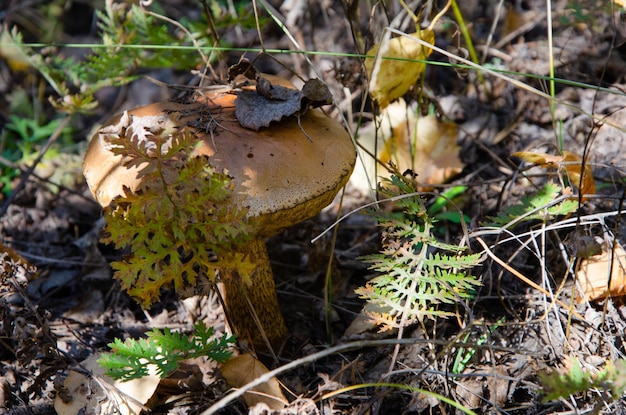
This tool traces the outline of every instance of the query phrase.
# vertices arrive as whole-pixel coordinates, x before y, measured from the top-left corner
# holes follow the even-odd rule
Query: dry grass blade
[[[570,312],[576,317],[584,321],[584,317],[574,310],[573,309],[573,305],[567,305],[562,301],[557,298],[554,298],[550,293],[540,286],[513,268],[498,257],[493,253],[485,242],[480,237],[476,237],[476,239],[483,247],[488,256],[501,266],[521,280],[533,288],[539,291],[550,298],[553,302],[563,307]]]

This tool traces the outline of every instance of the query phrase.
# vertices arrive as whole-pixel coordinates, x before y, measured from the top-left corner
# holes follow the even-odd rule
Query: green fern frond
[[[147,333],[147,337],[142,339],[128,339],[124,342],[118,339],[108,345],[112,351],[103,355],[98,361],[101,366],[105,368],[106,374],[115,379],[128,380],[144,377],[149,374],[149,365],[155,365],[158,376],[164,377],[176,369],[181,361],[194,358],[205,357],[220,362],[224,362],[229,359],[232,353],[228,349],[230,344],[235,343],[235,337],[225,334],[218,338],[213,338],[215,330],[200,323],[195,325],[193,335],[189,337],[179,332],[174,332],[167,328],[161,330],[155,329]]]
[[[432,233],[434,221],[428,216],[425,206],[417,194],[416,189],[407,179],[393,176],[381,190],[385,195],[398,202],[401,212],[375,212],[374,216],[379,224],[384,229],[382,239],[383,246],[380,253],[363,257],[365,261],[371,263],[370,268],[380,274],[362,287],[356,290],[357,294],[373,305],[372,309],[377,310],[368,312],[371,321],[380,326],[381,331],[398,328],[403,324],[408,325],[430,318],[432,319],[449,316],[450,312],[439,309],[441,304],[450,304],[471,299],[478,284],[477,279],[465,271],[479,264],[481,256],[463,254],[464,248],[439,242]],[[446,251],[454,254],[450,255],[437,251]],[[416,194],[412,197],[398,196]]]
[[[426,259],[424,259],[424,265],[433,269],[466,269],[474,267],[479,264],[481,259],[479,254],[463,255],[454,255],[454,256],[442,254],[437,252],[432,255],[428,255]],[[457,246],[454,246],[455,251],[461,248]]]

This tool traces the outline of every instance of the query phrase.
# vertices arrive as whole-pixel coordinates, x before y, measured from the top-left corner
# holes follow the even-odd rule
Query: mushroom
[[[94,135],[86,153],[83,170],[92,194],[102,206],[107,206],[116,196],[124,194],[124,186],[134,192],[141,187],[141,180],[137,178],[137,168],[129,169],[122,165],[122,157],[114,155],[107,149],[106,135],[131,127],[136,132],[150,134],[165,131],[163,139],[167,139],[167,130],[186,128],[191,129],[199,141],[196,153],[208,156],[209,162],[216,170],[225,172],[231,177],[234,186],[233,203],[248,208],[247,219],[254,229],[252,239],[245,248],[256,267],[249,285],[237,275],[220,275],[229,324],[240,340],[248,340],[258,349],[274,348],[284,341],[286,334],[285,324],[279,306],[272,272],[264,239],[285,228],[315,216],[330,203],[349,178],[355,163],[356,153],[351,139],[340,123],[316,109],[310,109],[298,117],[289,117],[257,131],[243,128],[235,117],[236,93],[231,91],[199,94],[197,99],[185,103],[161,102],[131,110],[112,119]]]

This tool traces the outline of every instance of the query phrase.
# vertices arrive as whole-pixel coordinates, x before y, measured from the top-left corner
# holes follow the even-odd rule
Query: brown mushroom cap
[[[121,165],[122,157],[111,154],[104,139],[108,134],[118,134],[130,128],[134,134],[161,134],[166,141],[174,132],[184,127],[190,128],[199,139],[198,154],[207,155],[212,166],[219,171],[224,171],[232,177],[235,188],[233,201],[249,208],[248,217],[253,220],[259,236],[269,236],[284,228],[314,216],[332,201],[337,192],[347,181],[355,164],[356,154],[351,138],[340,124],[318,110],[309,110],[300,117],[301,129],[295,115],[255,132],[242,127],[235,118],[235,93],[222,93],[202,96],[195,101],[186,104],[167,102],[157,103],[131,110],[114,118],[95,134],[89,146],[84,163],[84,174],[95,198],[101,205],[106,206],[117,196],[123,194],[123,185],[135,191],[141,186],[136,169],[129,169]]]

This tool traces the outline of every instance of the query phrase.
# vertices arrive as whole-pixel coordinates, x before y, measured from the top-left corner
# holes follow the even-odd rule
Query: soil
[[[291,404],[281,410],[249,409],[241,398],[233,401],[219,413],[394,414],[438,414],[461,413],[441,396],[477,413],[532,414],[597,412],[626,415],[626,400],[606,387],[588,387],[559,399],[545,400],[545,380],[540,376],[557,370],[565,374],[576,360],[591,375],[625,358],[626,307],[621,297],[623,280],[610,297],[584,301],[574,279],[585,259],[571,249],[598,240],[616,250],[625,240],[620,218],[624,197],[626,97],[625,93],[624,14],[607,2],[552,1],[552,52],[555,74],[557,103],[552,109],[548,100],[520,84],[549,94],[550,54],[545,1],[497,2],[474,0],[459,5],[481,61],[518,82],[443,65],[428,65],[423,86],[405,94],[406,109],[417,102],[458,127],[458,142],[463,169],[441,185],[430,184],[422,199],[429,206],[435,195],[456,185],[468,188],[456,202],[468,219],[466,228],[443,220],[439,235],[444,242],[467,244],[484,258],[472,272],[482,282],[471,302],[449,309],[455,316],[382,333],[364,319],[363,301],[354,292],[374,276],[361,257],[381,250],[381,231],[371,216],[359,210],[313,244],[311,240],[332,225],[337,217],[373,201],[365,184],[351,181],[345,194],[317,217],[286,230],[268,240],[269,253],[289,334],[276,359],[261,352],[258,358],[275,369],[319,351],[355,344],[277,375]],[[225,332],[225,320],[217,295],[183,301],[165,292],[161,302],[144,311],[113,280],[110,264],[122,254],[101,242],[102,214],[82,178],[81,163],[92,128],[123,109],[174,97],[177,92],[142,79],[126,87],[101,91],[96,112],[74,119],[73,152],[64,152],[30,172],[26,163],[1,200],[0,223],[0,411],[9,414],[54,414],[53,400],[64,392],[62,384],[69,372],[94,353],[103,352],[114,339],[138,338],[151,329],[167,327],[189,333],[198,321]],[[339,104],[324,108],[330,115],[366,129],[374,118],[361,61],[352,54],[365,52],[355,39],[369,49],[394,17],[405,13],[397,2],[271,1],[301,48],[322,54],[270,53],[255,60],[257,68],[295,81],[321,76]],[[520,202],[548,182],[563,184],[555,168],[534,166],[511,154],[521,151],[558,154],[557,146],[586,158],[595,179],[596,195],[583,200],[574,214],[512,224],[503,231],[486,226],[503,208]],[[196,362],[180,369],[176,376],[187,376],[200,369],[205,376],[198,382],[163,382],[147,405],[153,413],[198,414],[232,392],[215,366]],[[295,49],[285,33],[268,19],[259,37],[256,28],[223,29],[223,40],[233,47],[215,67],[219,74],[242,57],[239,47],[264,47],[268,50]],[[54,115],[54,110],[39,91],[44,82],[33,73],[17,71],[6,60],[0,61],[0,87],[4,97],[22,88],[40,111]],[[93,14],[92,2],[68,2],[63,15],[63,43],[92,42],[98,31],[75,17]],[[459,53],[466,48],[450,10],[435,30],[436,46]],[[164,13],[173,19],[194,18],[199,12],[195,2],[179,0],[165,4]],[[190,74],[167,70],[149,74],[173,85],[189,82]],[[34,2],[10,10],[17,17],[31,13],[45,20],[44,7]],[[408,17],[394,23],[399,31],[414,32],[414,23]],[[10,121],[9,103],[0,97],[3,127]],[[433,51],[430,62],[449,63],[447,56]],[[30,40],[37,40],[38,31],[22,25]]]

